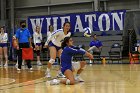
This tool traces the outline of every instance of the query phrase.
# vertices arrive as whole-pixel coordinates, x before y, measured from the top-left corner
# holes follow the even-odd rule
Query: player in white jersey
[[[52,32],[53,34],[54,29],[53,25],[50,25],[49,27],[49,31],[47,31],[47,41],[48,39],[49,37],[50,39]]]
[[[5,34],[4,27],[1,27],[0,30],[1,34],[0,32],[0,56],[1,66],[3,66],[3,55],[5,57],[5,66],[4,64],[5,67],[8,66],[8,59],[7,50],[7,46],[8,36],[6,32]],[[3,53],[4,53],[5,54],[3,54]]]
[[[40,60],[40,53],[42,46],[41,42],[42,40],[42,35],[40,29],[40,27],[38,26],[36,26],[36,30],[33,35],[33,39],[35,47],[35,49],[37,56],[37,65],[39,66],[43,65],[42,64]]]
[[[56,57],[56,54],[58,54],[59,59],[62,52],[61,44],[64,38],[71,35],[70,31],[69,33],[70,29],[70,22],[65,22],[63,25],[63,29],[59,29],[53,32],[49,38],[47,40],[45,44],[45,46],[49,46],[50,54],[50,59],[47,65],[47,69],[46,73],[47,75],[45,76],[49,78],[50,76],[51,78],[50,70],[52,65],[55,61]]]
[[[48,38],[50,38],[52,33],[54,32],[54,28],[53,25],[49,25],[49,28],[47,32],[47,39],[45,43],[47,42]],[[48,48],[45,50],[49,50],[49,48],[45,46],[45,45],[44,43],[44,48]],[[48,54],[46,55],[49,55],[49,52],[47,52]],[[47,45],[48,45],[48,44],[47,43]]]

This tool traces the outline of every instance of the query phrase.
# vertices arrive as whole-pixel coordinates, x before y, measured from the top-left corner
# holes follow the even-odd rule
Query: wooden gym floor
[[[49,81],[44,77],[45,75],[46,65],[42,66],[33,66],[34,70],[32,72],[27,69],[25,68],[27,67],[23,66],[23,70],[19,72],[19,71],[16,70],[15,66],[10,66],[6,68],[4,67],[0,67],[0,93],[139,93],[140,91],[140,65],[138,64],[130,64],[132,65],[126,64],[115,64],[105,65],[99,64],[101,65],[97,65],[93,64],[95,65],[87,65],[87,68],[83,72],[81,75],[81,77],[86,81],[82,83],[78,83],[74,85],[62,85],[64,84],[56,85],[50,85],[46,82]],[[57,66],[53,66],[52,71],[52,76],[55,77],[57,72],[58,67]]]

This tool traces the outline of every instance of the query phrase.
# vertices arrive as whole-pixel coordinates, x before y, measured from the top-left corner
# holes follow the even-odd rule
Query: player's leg
[[[1,61],[0,66],[3,66],[3,50],[1,46],[0,48],[0,63]]]
[[[37,46],[36,48],[37,60],[37,65],[39,66],[43,65],[42,64],[40,60],[40,51],[41,47],[40,49],[41,46]]]
[[[5,66],[4,64],[5,67],[8,66],[8,56],[7,51],[7,47],[3,47],[4,54],[5,60]]]
[[[64,72],[64,74],[66,77],[66,79],[62,79],[62,80],[55,79],[51,80],[50,84],[53,85],[57,85],[61,83],[68,85],[74,85],[75,83],[74,75],[73,74],[72,70],[68,69],[67,68]]]
[[[66,77],[62,74],[61,69],[61,65],[60,67],[61,62],[60,58],[62,51],[62,49],[59,49],[58,52],[59,62],[58,60],[59,68],[57,75],[58,78],[64,78]]]
[[[52,65],[55,61],[56,57],[56,54],[57,52],[55,47],[51,46],[50,48],[49,46],[50,54],[50,59],[48,63],[47,64],[47,68],[46,75],[47,73],[46,77],[49,77],[47,78],[51,77],[50,73],[50,70],[52,66]]]
[[[86,65],[86,61],[79,61],[81,62],[76,62],[75,61],[74,66],[75,64],[74,69],[78,69],[75,77],[75,80],[80,82],[84,82],[84,81],[80,76],[81,72],[85,69]]]
[[[17,69],[18,71],[21,70],[22,62],[22,49],[19,49],[17,53],[18,53],[18,58],[17,56],[18,60],[18,65]]]
[[[64,72],[64,74],[66,77],[66,79],[65,80],[61,80],[61,83],[68,85],[74,85],[75,83],[75,81],[74,76],[72,70],[68,69]]]

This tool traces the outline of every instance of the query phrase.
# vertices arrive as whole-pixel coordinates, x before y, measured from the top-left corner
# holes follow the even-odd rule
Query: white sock
[[[50,72],[50,70],[51,69],[47,68],[47,72]]]

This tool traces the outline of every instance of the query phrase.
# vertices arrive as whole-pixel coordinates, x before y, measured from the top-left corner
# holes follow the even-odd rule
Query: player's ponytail
[[[61,46],[63,50],[65,46],[66,48],[68,41],[69,43],[69,39],[72,37],[65,37],[61,45]]]

